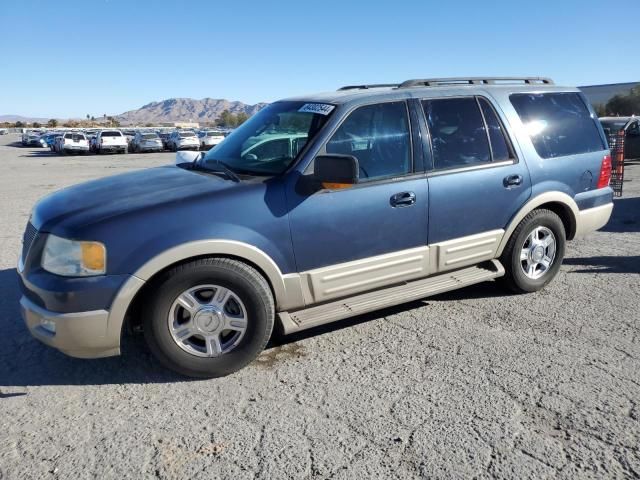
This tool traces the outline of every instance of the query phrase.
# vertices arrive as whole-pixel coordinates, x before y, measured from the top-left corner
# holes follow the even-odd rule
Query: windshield
[[[180,138],[194,137],[195,135],[195,133],[193,132],[180,132],[179,134]]]
[[[156,139],[158,138],[157,134],[151,133],[149,134],[143,134],[142,137],[144,139]]]
[[[120,132],[118,131],[103,131],[101,136],[104,137],[118,137],[122,136]]]
[[[219,132],[207,132],[206,136],[211,137],[223,137],[224,135],[223,133]]]
[[[264,108],[235,130],[222,142],[209,151],[204,157],[203,166],[215,168],[215,163],[219,161],[238,173],[261,175],[276,175],[285,171],[293,162],[309,140],[313,138],[326,122],[335,106],[324,104],[286,101],[272,104]]]

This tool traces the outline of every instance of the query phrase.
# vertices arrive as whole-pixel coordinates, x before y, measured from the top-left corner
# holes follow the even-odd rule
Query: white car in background
[[[223,132],[208,130],[204,131],[199,131],[198,136],[201,150],[208,150],[220,143],[224,140],[225,136]]]
[[[81,132],[66,132],[55,140],[59,143],[57,149],[60,154],[65,155],[71,153],[78,153],[85,154],[89,153],[89,142],[85,134]]]
[[[171,133],[169,140],[169,146],[172,151],[185,150],[199,150],[200,146],[199,140],[194,131],[188,130],[178,130]]]
[[[110,129],[100,130],[96,136],[94,148],[95,151],[100,154],[106,152],[128,153],[128,145],[127,138],[120,130]]]

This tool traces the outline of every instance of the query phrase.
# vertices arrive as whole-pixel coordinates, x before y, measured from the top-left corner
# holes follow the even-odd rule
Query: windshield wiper
[[[194,163],[192,166],[192,169],[199,169],[203,171],[207,171],[213,173],[221,173],[234,182],[237,183],[241,181],[240,177],[225,163],[219,160],[215,160],[215,164],[205,164],[199,161]]]

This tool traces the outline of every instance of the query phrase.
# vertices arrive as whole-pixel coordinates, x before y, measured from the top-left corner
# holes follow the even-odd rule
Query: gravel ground
[[[42,150],[16,147],[17,135],[0,137],[0,418],[0,479],[45,478],[384,478],[619,478],[640,476],[640,165],[628,166],[624,198],[617,200],[612,220],[602,231],[570,244],[564,266],[555,281],[541,293],[519,296],[507,295],[491,282],[277,340],[249,367],[227,378],[204,381],[188,381],[159,368],[139,337],[126,338],[121,357],[90,361],[68,358],[31,338],[20,320],[15,268],[22,231],[36,199],[67,185],[123,171],[172,162],[173,154],[58,157]]]

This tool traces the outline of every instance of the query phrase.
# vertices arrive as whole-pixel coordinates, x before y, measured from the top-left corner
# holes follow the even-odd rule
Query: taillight
[[[605,155],[603,158],[600,171],[597,187],[599,189],[603,188],[608,187],[611,179],[612,169],[611,155]]]

